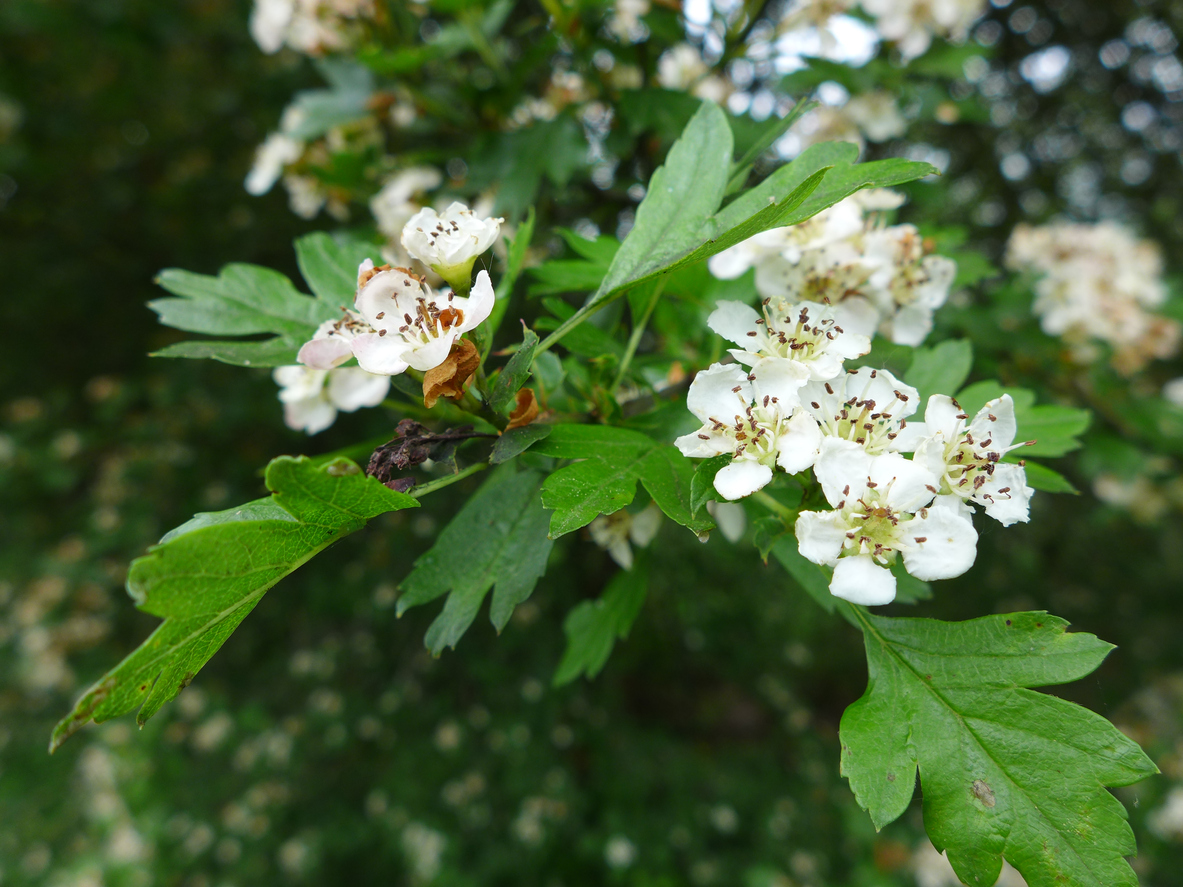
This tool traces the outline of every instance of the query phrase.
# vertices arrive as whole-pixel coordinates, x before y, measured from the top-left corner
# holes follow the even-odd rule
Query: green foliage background
[[[704,546],[668,523],[647,557],[651,586],[639,620],[594,681],[549,687],[563,651],[563,618],[578,602],[597,598],[617,570],[604,553],[573,535],[556,541],[549,573],[499,636],[480,618],[455,651],[432,660],[421,643],[436,609],[420,606],[396,620],[393,591],[472,488],[448,489],[418,509],[383,516],[271,593],[188,690],[138,734],[126,719],[87,732],[49,759],[44,740],[77,693],[157,624],[127,604],[125,566],[151,541],[196,513],[262,496],[260,468],[274,453],[323,452],[387,430],[376,416],[346,416],[315,442],[282,428],[274,386],[265,372],[144,357],[177,338],[144,309],[161,266],[211,273],[230,261],[258,262],[296,276],[291,238],[311,228],[288,213],[280,193],[249,199],[240,186],[254,149],[293,91],[319,82],[307,64],[261,54],[246,35],[247,5],[224,0],[64,2],[9,1],[0,6],[0,91],[23,109],[23,122],[0,141],[0,268],[4,268],[0,546],[0,870],[5,884],[148,883],[420,882],[413,864],[427,827],[444,836],[438,884],[912,884],[905,858],[920,839],[919,806],[878,836],[838,773],[838,717],[866,686],[861,636],[821,611],[775,564],[764,568],[717,536]],[[940,584],[924,615],[960,620],[991,612],[1046,608],[1119,646],[1093,678],[1056,690],[1127,727],[1158,761],[1180,738],[1178,577],[1183,575],[1183,534],[1177,520],[1146,527],[1084,498],[1037,496],[1030,525],[1006,533],[983,531],[978,564],[968,576]],[[994,128],[966,122],[930,136],[953,152],[949,182],[969,174],[1005,204],[1004,223],[968,217],[974,239],[991,240],[1037,205],[998,175]],[[1138,89],[1133,83],[1038,96],[1012,84],[1025,113],[1005,132],[1029,141],[1048,120],[1112,117],[1111,91]],[[1086,3],[1032,4],[1073,43],[1095,48],[1149,10],[1180,24],[1175,4],[1108,4],[1106,12],[1084,17]],[[1183,851],[1151,836],[1142,825],[1172,783],[1167,777],[1122,790],[1139,837],[1143,883],[1168,885],[1183,867]],[[1161,157],[1148,186],[1107,182],[1164,227],[1146,233],[1176,244],[1179,168]],[[636,863],[618,872],[605,867],[605,847],[618,835],[635,846]],[[1001,342],[978,368],[1007,379],[1014,361]],[[997,49],[1000,66],[1030,50],[1011,33]],[[1039,219],[1066,205],[1050,177]],[[935,190],[951,221],[966,224],[965,209]],[[1101,159],[1116,170],[1136,136]],[[942,320],[953,332],[975,318],[952,311]],[[133,854],[128,825],[149,844]],[[1080,467],[1071,458],[1055,464],[1071,478]]]

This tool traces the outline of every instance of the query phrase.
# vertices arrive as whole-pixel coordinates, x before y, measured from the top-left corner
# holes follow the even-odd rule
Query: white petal
[[[939,478],[923,464],[905,458],[898,454],[890,453],[874,457],[869,473],[871,479],[893,509],[912,512],[933,500],[938,488]]]
[[[651,504],[633,516],[629,528],[629,536],[633,543],[640,547],[647,547],[657,534],[663,520],[663,513],[655,503]]]
[[[341,411],[352,412],[364,407],[373,407],[381,403],[389,392],[390,384],[390,376],[369,373],[359,367],[342,367],[329,372],[328,399]]]
[[[708,260],[708,268],[713,276],[720,279],[734,279],[743,275],[752,266],[752,255],[742,242],[717,254]]]
[[[925,514],[908,523],[906,530],[907,545],[902,549],[906,570],[917,578],[925,581],[956,577],[967,571],[975,562],[977,535],[970,518],[957,509],[965,507],[958,496],[941,496]],[[941,500],[957,500],[948,503]]]
[[[974,418],[969,429],[976,443],[980,444],[987,439],[991,441],[990,450],[1001,450],[1010,446],[1014,439],[1017,429],[1013,400],[1009,394],[1005,394],[1000,397],[987,402]]]
[[[794,528],[801,555],[814,563],[832,565],[837,562],[849,529],[840,512],[807,512],[800,512]]]
[[[943,394],[935,394],[929,397],[924,416],[924,423],[927,427],[929,434],[942,433],[946,440],[951,440],[959,431],[963,420],[958,418],[962,411],[952,398]]]
[[[703,422],[709,424],[713,418],[727,424],[733,423],[735,416],[741,416],[752,400],[751,386],[743,369],[735,365],[714,364],[706,370],[698,372],[690,387],[687,397],[688,408]],[[740,390],[735,392],[737,386]]]
[[[833,309],[835,320],[852,342],[857,342],[861,339],[866,339],[866,349],[854,355],[846,355],[852,357],[867,353],[870,349],[870,342],[879,324],[880,314],[877,308],[867,299],[860,297],[848,297],[836,304]],[[860,342],[859,347],[863,347]]]
[[[328,372],[299,365],[290,365],[275,368],[272,373],[274,381],[282,387],[278,397],[282,402],[292,403],[311,398],[320,398]]]
[[[707,324],[710,329],[724,338],[744,347],[750,347],[759,336],[748,336],[749,332],[759,333],[759,325],[755,322],[761,318],[754,308],[740,301],[718,301],[716,310],[708,317]]]
[[[801,409],[783,426],[784,430],[777,441],[777,465],[792,475],[813,466],[823,438],[819,425],[810,413]]]
[[[355,308],[374,329],[390,328],[392,332],[405,322],[404,314],[409,312],[413,318],[420,298],[426,299],[430,296],[418,279],[403,269],[393,269],[375,274],[358,292],[355,299]],[[384,315],[379,319],[378,314]]]
[[[284,404],[285,425],[295,430],[302,430],[311,435],[324,430],[332,425],[337,415],[337,409],[326,400],[318,396]]]
[[[304,344],[300,349],[297,356],[298,363],[320,370],[328,370],[341,365],[353,357],[353,352],[349,338],[335,333],[324,337],[314,338]]]
[[[1024,470],[1020,465],[1006,464],[996,464],[992,478],[974,497],[974,501],[985,502],[985,513],[1006,526],[1029,520],[1029,501],[1034,492],[1027,484]],[[1006,488],[1006,493],[999,492]]]
[[[870,556],[859,555],[841,558],[835,566],[830,586],[831,594],[852,603],[867,606],[877,606],[892,603],[896,594],[896,578],[888,568],[876,564]]]
[[[487,271],[481,270],[477,275],[476,280],[467,299],[454,299],[457,303],[464,302],[462,309],[465,315],[463,323],[456,329],[461,333],[472,330],[489,317],[494,306],[495,300],[495,292],[493,288]]]
[[[732,543],[737,543],[742,539],[747,525],[747,518],[745,509],[739,503],[711,501],[707,503],[708,511],[714,519],[719,530],[726,540]]]
[[[827,436],[821,442],[813,469],[829,505],[836,507],[852,495],[857,498],[865,488],[874,460],[863,447],[852,441]]]
[[[719,494],[729,500],[740,499],[762,488],[772,479],[773,471],[767,466],[751,460],[744,459],[735,461],[721,469],[716,475],[714,485]]]
[[[684,435],[677,438],[674,443],[683,455],[689,458],[709,458],[726,453],[734,453],[736,446],[735,440],[724,434],[714,432],[710,425],[705,425],[697,432]],[[707,435],[705,440],[699,435]]]
[[[458,335],[457,330],[453,329],[436,338],[432,338],[425,344],[410,348],[403,356],[410,368],[425,372],[441,364],[448,356],[454,342]]]
[[[896,344],[916,347],[922,344],[933,327],[932,309],[922,305],[918,300],[899,309],[887,322],[891,341]]]
[[[611,558],[624,570],[631,570],[633,563],[633,553],[628,541],[623,539],[619,539],[610,543],[607,550]]]
[[[383,375],[398,375],[409,367],[404,355],[410,346],[399,336],[381,337],[376,333],[367,333],[355,337],[351,344],[353,352],[361,368],[368,372]]]
[[[752,386],[752,396],[758,403],[762,403],[765,396],[776,399],[776,405],[783,415],[788,415],[800,404],[799,391],[809,380],[811,375],[809,367],[800,361],[778,357],[765,357],[756,362],[751,372],[756,378]]]

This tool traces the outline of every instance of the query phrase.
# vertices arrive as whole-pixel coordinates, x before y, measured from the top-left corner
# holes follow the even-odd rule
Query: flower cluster
[[[957,270],[955,261],[935,254],[912,224],[886,226],[879,213],[901,206],[903,197],[886,189],[858,193],[800,224],[763,232],[711,258],[709,268],[716,277],[732,280],[754,266],[756,290],[770,299],[802,299],[835,305],[842,314],[845,328],[869,336],[879,331],[897,344],[920,345],[931,329],[933,312],[945,302]]]
[[[276,53],[285,45],[299,52],[315,56],[345,49],[353,42],[359,20],[372,17],[375,12],[373,0],[256,0],[250,20],[250,34],[265,53]]]
[[[474,260],[491,246],[499,231],[502,219],[481,219],[461,203],[453,203],[440,215],[430,208],[420,210],[404,224],[401,241],[408,254],[450,282],[455,289],[433,290],[424,277],[406,268],[376,265],[368,259],[360,265],[353,311],[343,309],[341,318],[322,323],[297,354],[298,366],[279,367],[275,372],[289,426],[315,433],[331,425],[339,410],[351,411],[382,402],[389,388],[389,377],[410,370],[427,373],[445,363],[456,347],[461,336],[481,324],[491,313],[496,297],[487,271],[480,271],[469,288]],[[342,366],[356,357],[358,367]],[[460,391],[465,379],[458,379]]]
[[[1036,300],[1033,307],[1046,334],[1061,337],[1070,345],[1074,361],[1086,364],[1097,359],[1096,341],[1107,343],[1113,350],[1112,363],[1121,374],[1134,374],[1152,359],[1172,357],[1179,349],[1180,324],[1150,311],[1165,302],[1167,294],[1161,278],[1162,260],[1156,243],[1138,239],[1117,223],[1103,222],[1092,224],[1055,223],[1043,226],[1017,225],[1007,245],[1008,267],[1041,275],[1035,285]]]
[[[730,352],[739,363],[714,365],[696,375],[688,393],[688,407],[703,424],[699,430],[676,439],[679,450],[689,458],[732,457],[713,479],[716,491],[728,501],[748,496],[771,482],[777,467],[792,475],[811,468],[831,511],[801,511],[794,526],[801,554],[812,561],[833,567],[832,594],[858,604],[888,604],[895,597],[896,579],[888,567],[900,556],[907,571],[923,581],[962,575],[975,562],[977,538],[970,505],[976,504],[1005,526],[1027,520],[1030,494],[1022,465],[1002,461],[1017,446],[1014,404],[1008,394],[987,403],[972,419],[950,396],[931,395],[922,421],[908,422],[919,406],[919,392],[884,371],[866,367],[846,371],[843,362],[869,352],[869,336],[847,328],[842,303],[832,306],[769,297],[763,301],[761,313],[739,302],[721,302],[707,321],[711,329],[740,346]]]
[[[822,50],[837,42],[835,18],[844,17],[857,5],[873,19],[873,27],[881,39],[893,42],[905,59],[912,59],[926,52],[935,36],[959,42],[966,40],[971,25],[986,11],[986,0],[944,0],[935,3],[930,0],[812,0],[799,0],[791,5],[780,26],[782,33],[811,29],[820,33]]]

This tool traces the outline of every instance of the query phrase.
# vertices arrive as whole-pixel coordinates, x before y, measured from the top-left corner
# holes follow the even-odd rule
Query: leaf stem
[[[636,351],[647,324],[665,288],[667,277],[662,277],[654,287],[653,293],[640,318],[635,320],[634,325],[618,370],[610,390],[614,396],[620,386]]]
[[[419,498],[430,493],[448,486],[487,468],[487,464],[483,462],[477,462],[455,474],[434,480],[425,484],[413,486],[408,494],[415,498]]]
[[[798,513],[779,502],[768,493],[761,490],[759,490],[751,494],[751,498],[762,505],[782,519],[787,527],[791,528],[797,519]]]

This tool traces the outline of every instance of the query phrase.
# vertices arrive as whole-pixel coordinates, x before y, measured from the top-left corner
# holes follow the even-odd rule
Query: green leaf
[[[350,238],[335,238],[324,232],[316,232],[299,238],[295,242],[298,264],[302,275],[316,297],[336,312],[342,307],[352,308],[357,288],[358,267],[366,259],[378,254],[378,250],[374,244]]]
[[[523,343],[512,356],[497,378],[490,396],[489,405],[494,412],[503,414],[515,401],[515,397],[529,376],[535,349],[539,341],[538,337],[529,327],[524,327]]]
[[[696,515],[708,501],[718,500],[718,494],[714,487],[714,480],[717,473],[733,461],[733,456],[729,454],[723,454],[698,462],[693,474],[691,485],[691,510]]]
[[[550,434],[554,426],[542,424],[536,422],[526,426],[505,431],[495,441],[490,458],[490,463],[496,465],[509,461],[529,448],[538,441],[544,438]]]
[[[139,708],[137,720],[141,725],[185,687],[271,587],[335,541],[359,529],[376,515],[418,505],[414,498],[390,490],[375,479],[365,477],[354,463],[341,459],[318,466],[306,458],[279,457],[268,464],[265,482],[274,495],[232,510],[198,516],[166,536],[165,541],[131,564],[126,587],[140,610],[165,619],[150,638],[87,691],[70,714],[56,726],[51,742],[52,751],[90,720],[101,722]]]
[[[504,465],[494,471],[445,528],[431,549],[416,560],[413,570],[401,584],[402,593],[397,605],[398,614],[447,594],[445,605],[426,633],[425,643],[434,655],[439,655],[445,647],[454,647],[473,621],[490,588],[494,588],[490,612],[491,621],[499,633],[507,623],[515,607],[529,596],[545,570],[552,544],[547,537],[547,516],[538,499],[541,476],[531,471],[516,472],[513,465]]]
[[[500,327],[508,308],[514,287],[522,271],[528,249],[533,236],[536,217],[534,207],[530,206],[525,219],[518,227],[511,242],[508,244],[506,268],[496,288],[494,307],[485,325],[488,333],[486,347],[482,353],[482,360],[486,357],[493,340],[493,336]]]
[[[1079,495],[1079,491],[1065,478],[1057,472],[1041,464],[1028,461],[1024,463],[1027,483],[1034,489],[1052,493],[1063,493]]]
[[[1040,456],[1053,457],[1062,455],[1080,447],[1079,435],[1086,430],[1091,420],[1091,413],[1086,410],[1055,405],[1034,406],[1035,394],[1024,389],[1006,388],[996,381],[989,380],[977,383],[966,388],[957,395],[957,399],[968,416],[974,416],[987,401],[1005,393],[1010,394],[1014,402],[1017,426],[1016,441],[1035,440],[1036,444],[1010,453],[1007,461],[1014,461],[1027,456]]]
[[[960,389],[971,370],[973,361],[972,343],[966,339],[945,341],[931,348],[919,348],[915,350],[905,380],[920,392],[919,410],[923,411],[931,394],[944,394],[951,397]]]
[[[272,366],[292,362],[300,345],[311,337],[319,323],[338,315],[337,307],[299,293],[288,278],[267,268],[242,264],[230,264],[216,277],[167,268],[158,275],[157,283],[178,297],[157,299],[147,303],[157,313],[162,324],[191,332],[219,335],[247,335],[274,333],[275,338],[254,342],[217,341],[177,343],[156,354],[168,357],[210,357],[224,362],[250,366]]]
[[[550,536],[557,537],[585,526],[600,514],[611,514],[630,504],[636,493],[636,485],[639,480],[667,517],[699,534],[715,526],[709,517],[696,518],[690,509],[693,466],[675,447],[658,443],[646,435],[626,429],[595,425],[557,425],[546,439],[534,446],[533,453],[560,458],[581,460],[552,472],[543,485],[543,503],[555,512],[551,519]]]
[[[991,616],[960,623],[872,616],[861,608],[847,607],[864,632],[870,674],[867,693],[846,711],[841,721],[842,771],[878,829],[900,816],[910,803],[919,767],[926,829],[936,848],[945,850],[959,877],[969,885],[993,885],[1005,856],[1033,887],[1134,887],[1138,881],[1123,857],[1136,851],[1124,809],[1105,787],[1133,784],[1157,771],[1139,747],[1103,718],[1069,702],[1025,688],[1069,682],[1090,674],[1113,647],[1086,633],[1066,633],[1067,621],[1039,612]]]
[[[614,576],[600,599],[593,601],[585,601],[573,608],[564,621],[564,631],[567,637],[567,646],[553,679],[553,685],[557,687],[567,684],[581,675],[594,678],[602,669],[617,641],[626,639],[638,615],[646,597],[648,572],[643,552],[639,552],[632,570],[622,570]]]

